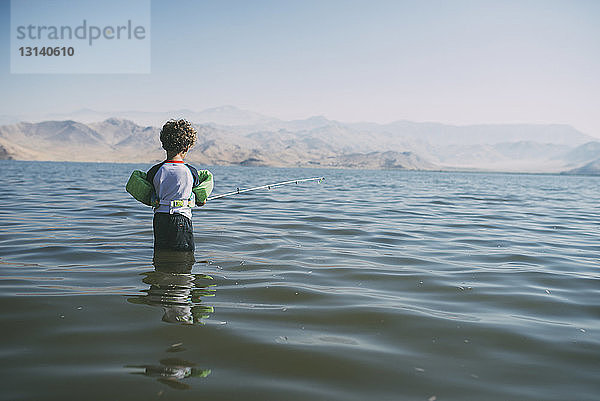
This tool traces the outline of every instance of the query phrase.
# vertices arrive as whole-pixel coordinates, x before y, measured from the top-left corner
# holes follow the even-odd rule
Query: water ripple
[[[595,400],[599,392],[598,375],[600,296],[598,178],[491,174],[236,168],[214,167],[218,192],[301,176],[327,175],[323,184],[293,186],[211,202],[193,214],[197,251],[191,260],[152,254],[152,211],[131,200],[122,187],[132,169],[150,166],[64,163],[2,162],[0,180],[0,317],[3,329],[2,357],[5,399],[145,399],[157,395],[170,399],[394,400],[398,399]]]

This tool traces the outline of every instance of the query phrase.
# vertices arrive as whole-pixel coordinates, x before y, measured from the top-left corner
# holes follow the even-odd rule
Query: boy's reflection
[[[153,263],[155,270],[144,274],[143,282],[150,285],[149,289],[141,291],[147,294],[134,297],[128,299],[129,302],[157,306],[161,306],[164,310],[163,321],[171,323],[182,323],[187,324],[202,323],[202,319],[206,319],[214,311],[212,307],[201,304],[203,297],[214,296],[214,284],[209,284],[212,277],[206,275],[190,273],[195,262],[194,252],[188,252],[161,250],[156,250],[154,254]]]
[[[185,390],[191,387],[187,384],[182,382],[182,380],[192,377],[206,377],[211,374],[211,369],[202,369],[196,368],[194,363],[178,358],[167,358],[161,360],[159,365],[130,365],[125,367],[129,368],[140,369],[140,371],[131,373],[140,374],[151,377],[155,377],[158,381],[171,387],[176,389]]]

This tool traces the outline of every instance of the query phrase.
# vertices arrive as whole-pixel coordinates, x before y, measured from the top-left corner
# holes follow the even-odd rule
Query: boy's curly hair
[[[176,154],[187,151],[195,144],[197,137],[197,132],[190,122],[183,119],[175,120],[173,119],[166,122],[162,128],[160,134],[160,139],[163,147],[167,152]]]

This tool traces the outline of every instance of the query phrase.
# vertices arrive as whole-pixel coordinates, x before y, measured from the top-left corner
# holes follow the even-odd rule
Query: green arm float
[[[137,170],[132,172],[132,173],[126,185],[126,191],[130,194],[137,200],[142,203],[149,206],[154,206],[152,203],[152,196],[154,192],[154,188],[152,184],[147,180],[147,176],[145,172]]]
[[[192,191],[195,195],[196,199],[196,203],[199,205],[203,204],[211,193],[214,185],[213,176],[211,172],[207,170],[199,170],[198,173],[200,184],[197,186],[192,188]]]

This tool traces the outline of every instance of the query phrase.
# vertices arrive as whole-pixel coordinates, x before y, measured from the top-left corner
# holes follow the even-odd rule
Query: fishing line
[[[246,189],[242,189],[236,188],[238,190],[227,193],[217,195],[213,196],[207,198],[208,201],[239,194],[260,189],[269,189],[280,186],[291,184],[297,184],[301,182],[314,181],[318,180],[320,184],[326,177],[315,177],[313,178],[308,178],[293,180],[286,181],[269,184]]]

